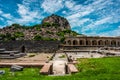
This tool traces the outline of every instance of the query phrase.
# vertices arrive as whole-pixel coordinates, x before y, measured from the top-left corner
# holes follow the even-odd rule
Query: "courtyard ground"
[[[27,55],[23,57],[15,59],[0,59],[0,63],[39,63],[37,62],[41,63],[39,62],[43,63],[49,60],[49,58],[54,54],[50,53],[27,53]]]
[[[41,69],[37,68],[26,68],[22,71],[21,72],[17,72],[13,73],[9,71],[11,69],[7,68],[0,68],[0,70],[4,70],[7,72],[3,75],[0,75],[0,80],[120,80],[120,57],[107,57],[105,58],[90,58],[78,59],[78,63],[79,62],[76,66],[78,67],[79,71],[78,73],[70,75],[62,76],[46,76],[39,74],[39,70]]]

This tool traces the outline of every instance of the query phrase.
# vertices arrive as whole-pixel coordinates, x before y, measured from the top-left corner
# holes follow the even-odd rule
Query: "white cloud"
[[[117,27],[120,28],[120,26]]]
[[[9,20],[6,21],[7,25],[10,25],[16,22]]]
[[[78,12],[67,17],[67,19],[74,19],[79,17],[80,18],[91,13],[93,10],[91,8],[88,12],[87,10],[83,12]]]
[[[111,21],[111,17],[107,17],[105,18],[104,18],[95,22],[94,25],[99,25],[109,22],[110,19]]]
[[[102,19],[101,19],[93,22],[87,26],[82,28],[82,32],[84,32],[88,30],[94,30],[96,28],[100,28],[98,29],[102,28],[104,27],[101,27],[97,26],[105,23],[108,23],[111,18],[112,17],[107,17]]]
[[[73,28],[77,26],[81,27],[80,29],[82,30],[78,32],[80,32],[91,35],[97,35],[99,30],[100,31],[101,31],[106,29],[110,27],[108,26],[102,26],[100,25],[107,24],[107,25],[120,22],[120,9],[116,8],[114,9],[113,5],[114,6],[115,6],[120,3],[115,3],[111,0],[96,0],[98,1],[93,1],[93,3],[89,3],[88,5],[84,5],[75,3],[74,4],[70,3],[70,2],[69,0],[69,4],[72,4],[72,8],[71,6],[67,7],[70,9],[68,10],[72,10],[71,12],[67,13],[67,18],[70,22],[72,27]],[[113,33],[114,34],[115,34],[114,32],[116,32],[118,36],[120,33],[120,31],[118,30],[114,30]],[[91,20],[91,18],[88,17],[91,16],[91,14],[94,14],[95,16],[95,20],[93,16]],[[90,23],[86,25],[86,22],[88,22]],[[85,16],[88,16],[86,20],[86,17]],[[88,32],[88,31],[92,31],[93,32]],[[91,0],[87,0],[89,1]],[[83,18],[84,16],[85,18]],[[78,8],[75,8],[76,7]],[[84,26],[85,25],[87,26]]]
[[[89,18],[81,19],[81,20],[78,18],[74,19],[69,20],[69,22],[73,24],[71,24],[72,29],[74,26],[81,27],[81,25],[82,25],[86,22],[91,20]]]
[[[26,15],[27,15],[28,11],[29,11],[28,8],[21,4],[18,4],[18,13],[23,16]]]
[[[18,4],[18,11],[17,9],[18,14],[22,17],[21,18],[17,18],[14,20],[21,24],[27,24],[35,22],[38,22],[37,20],[40,20],[40,16],[42,19],[41,13],[40,15],[39,11],[32,11],[29,9],[31,8],[22,4]],[[41,22],[39,22],[39,23],[40,23]]]
[[[1,28],[5,26],[1,25],[0,25],[0,29],[3,29]]]
[[[42,9],[43,7],[44,11],[45,12],[50,13],[54,13],[58,11],[62,8],[64,7],[62,3],[64,1],[62,0],[44,0],[44,1],[41,6]]]
[[[14,18],[13,17],[10,13],[4,13],[1,9],[0,11],[0,15],[5,18],[10,19]]]
[[[72,9],[74,6],[75,4],[76,3],[70,0],[65,2],[65,6],[70,9]]]
[[[0,9],[0,14],[2,14],[3,13]]]
[[[0,19],[2,22],[4,20],[1,16]]]
[[[105,32],[98,34],[101,36],[120,36],[120,28],[116,29],[111,31]]]
[[[106,1],[102,0],[99,0],[92,3],[93,4],[86,5],[76,4],[78,3],[74,3],[72,4],[71,2],[72,6],[73,7],[67,7],[71,10],[73,10],[69,13],[68,14],[67,19],[72,22],[73,22],[73,18],[74,19],[74,23],[72,23],[70,24],[74,27],[80,25],[81,25],[82,22],[82,26],[86,21],[80,22],[83,18],[82,17],[86,16],[92,13],[92,12],[96,12],[94,11],[104,8],[103,3],[105,5]],[[90,22],[91,22],[90,18],[89,21]],[[69,3],[70,5],[70,0]],[[103,1],[104,1],[105,2],[103,2]],[[75,4],[77,5],[74,5]],[[100,8],[99,9],[99,7],[100,7]],[[87,21],[88,21],[88,20],[87,19]],[[75,26],[75,24],[76,24],[76,25]]]
[[[12,19],[14,17],[10,14],[3,14],[2,16],[8,19]]]
[[[22,3],[27,6],[28,6],[32,3],[40,1],[39,2],[41,1],[38,0],[23,0]]]
[[[18,23],[24,25],[28,25],[32,23],[37,23],[35,24],[39,23],[40,23],[40,22],[43,17],[41,14],[43,14],[39,11],[41,10],[37,10],[35,9],[31,10],[31,7],[29,5],[32,3],[30,2],[34,2],[38,0],[33,0],[27,1],[29,0],[23,0],[22,4],[18,4],[17,3],[18,9],[16,10],[18,14],[20,17],[18,18],[19,17],[14,17],[9,13],[5,13],[1,10],[0,9],[0,14],[2,17],[8,19],[4,22],[5,26],[10,25],[14,23]],[[0,20],[2,19],[1,17]]]

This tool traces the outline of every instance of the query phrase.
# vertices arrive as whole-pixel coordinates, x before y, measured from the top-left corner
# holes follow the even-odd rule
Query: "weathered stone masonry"
[[[58,41],[14,41],[0,42],[0,48],[5,48],[7,50],[17,50],[21,52],[54,52],[58,50],[60,46],[65,50],[71,50],[73,49],[77,50],[75,49],[82,50],[92,50],[99,49],[101,47],[120,47],[120,37],[89,37],[83,36],[81,37],[66,37],[65,40],[64,44],[60,45],[61,43]]]
[[[87,48],[85,49],[90,48],[88,49],[94,48],[95,49],[101,47],[120,47],[120,37],[90,37],[82,36],[80,37],[66,37],[63,47],[65,48],[63,49],[71,49],[75,48],[78,49],[76,48],[80,49],[84,49]]]
[[[0,42],[0,48],[5,48],[7,50],[17,50],[21,52],[53,52],[57,51],[60,43],[59,41],[7,41],[5,42]]]

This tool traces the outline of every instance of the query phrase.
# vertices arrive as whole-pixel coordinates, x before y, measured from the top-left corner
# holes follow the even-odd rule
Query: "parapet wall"
[[[21,52],[47,52],[45,53],[50,52],[52,52],[50,53],[57,51],[59,47],[60,42],[58,41],[3,41],[5,42],[0,42],[0,48],[5,48],[7,50],[17,50]]]

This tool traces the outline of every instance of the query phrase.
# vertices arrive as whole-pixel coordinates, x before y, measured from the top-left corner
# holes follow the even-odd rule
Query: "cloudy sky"
[[[14,23],[18,23],[24,25],[29,25],[40,24],[43,18],[52,14],[56,14],[64,17],[67,18],[71,26],[71,29],[79,33],[92,36],[120,36],[120,0],[0,0],[0,28],[10,25]]]

